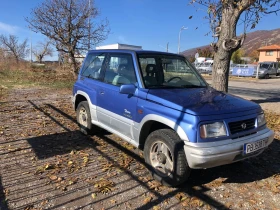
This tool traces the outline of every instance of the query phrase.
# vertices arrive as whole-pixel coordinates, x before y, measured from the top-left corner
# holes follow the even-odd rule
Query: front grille
[[[228,123],[231,134],[234,134],[242,132],[255,128],[255,118],[251,118],[253,119],[249,119],[240,121],[232,122]]]

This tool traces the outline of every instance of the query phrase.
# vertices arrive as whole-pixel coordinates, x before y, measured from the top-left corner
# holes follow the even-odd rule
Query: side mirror
[[[135,93],[136,89],[135,85],[131,84],[124,84],[126,85],[121,85],[120,88],[119,92],[122,94],[134,95],[133,94]]]

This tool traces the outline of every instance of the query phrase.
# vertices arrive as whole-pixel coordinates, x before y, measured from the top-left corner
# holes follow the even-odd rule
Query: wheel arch
[[[139,137],[139,147],[142,151],[143,150],[145,143],[146,140],[150,133],[151,133],[156,130],[166,128],[168,128],[173,129],[160,122],[152,120],[148,120],[150,121],[145,122],[141,128],[140,134]]]
[[[141,129],[139,133],[139,147],[142,151],[143,150],[145,143],[146,140],[149,134],[156,130],[166,128],[174,130],[177,135],[178,135],[180,139],[185,141],[189,141],[189,140],[186,134],[179,124],[178,126],[174,121],[173,121],[157,115],[149,115],[145,117],[147,119],[143,119],[140,128],[141,126]]]
[[[84,95],[78,94],[77,93],[75,100],[75,110],[77,110],[77,108],[80,102],[85,101],[87,101],[87,99]]]
[[[77,108],[79,103],[83,101],[87,101],[88,102],[90,107],[91,107],[92,103],[91,105],[91,100],[89,96],[86,92],[80,90],[78,91],[77,92],[75,96],[75,105],[74,103],[75,107],[75,111]]]

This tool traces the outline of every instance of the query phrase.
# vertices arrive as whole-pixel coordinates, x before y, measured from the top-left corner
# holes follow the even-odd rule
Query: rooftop
[[[280,46],[278,45],[272,45],[268,46],[264,46],[259,48],[258,51],[269,50],[280,50]]]

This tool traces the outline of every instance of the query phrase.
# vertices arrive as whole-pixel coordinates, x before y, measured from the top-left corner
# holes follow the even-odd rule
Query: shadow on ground
[[[7,205],[5,193],[2,185],[2,180],[0,175],[0,210],[8,210],[8,206]]]
[[[249,96],[250,97],[263,98],[261,99],[257,99],[251,100],[257,103],[265,103],[276,102],[280,102],[279,90],[264,90],[248,88],[241,87],[243,88],[235,87],[229,87],[229,93],[237,95]]]
[[[267,103],[280,102],[280,97],[276,97],[278,98],[272,98],[262,99],[258,99],[250,100],[256,103]]]
[[[14,189],[9,196],[8,204],[12,203],[17,206],[12,209],[36,208],[40,205],[44,208],[61,209],[62,207],[89,208],[93,206],[97,209],[106,206],[107,209],[114,209],[131,201],[132,208],[142,210],[167,202],[170,208],[176,208],[180,201],[171,199],[179,193],[183,193],[191,197],[197,197],[206,204],[218,209],[229,209],[224,203],[206,193],[213,190],[205,185],[221,177],[224,183],[248,183],[264,179],[280,173],[280,164],[278,160],[280,148],[280,142],[276,141],[261,155],[243,162],[204,170],[193,170],[188,182],[178,188],[162,188],[162,192],[156,189],[160,187],[151,187],[152,182],[145,167],[148,167],[141,156],[141,152],[134,148],[130,147],[123,141],[101,129],[92,137],[83,135],[75,130],[71,130],[65,120],[69,120],[72,124],[76,124],[74,117],[53,104],[45,103],[43,108],[30,101],[28,102],[37,111],[50,119],[58,127],[65,132],[48,134],[24,139],[31,148],[26,147],[26,153],[23,149],[1,154],[8,160],[17,159],[12,163],[6,163],[4,172],[6,185],[5,187]],[[101,195],[97,183],[103,180],[114,180],[115,191],[110,191],[107,184],[108,192]],[[50,168],[51,165],[70,167],[76,163],[81,165],[73,167],[73,171],[66,171],[61,168]],[[33,157],[20,161],[28,153],[37,155],[38,163],[32,162]],[[147,202],[143,202],[143,197],[152,194],[154,198]],[[73,159],[75,154],[82,155],[79,162]],[[0,193],[2,200],[3,192],[3,186],[0,178]],[[92,198],[94,192],[99,194],[96,198]],[[3,209],[7,208],[6,203],[1,204]],[[83,166],[86,157],[90,160]],[[140,171],[141,165],[146,166]],[[116,204],[113,200],[118,200]],[[61,183],[65,184],[62,188]]]

